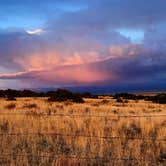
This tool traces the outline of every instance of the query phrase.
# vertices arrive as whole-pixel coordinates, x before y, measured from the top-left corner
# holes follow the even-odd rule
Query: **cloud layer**
[[[23,13],[23,15],[18,15],[14,18],[26,19],[31,20],[31,16],[42,15],[40,19],[44,22],[43,26],[36,29],[24,29],[24,22],[17,27],[17,23],[13,23],[10,28],[0,28],[0,79],[9,82],[15,81],[19,83],[17,87],[58,86],[101,85],[106,85],[126,83],[130,84],[134,83],[148,85],[158,82],[158,86],[166,82],[166,37],[166,9],[165,11],[166,2],[162,0],[150,0],[144,1],[128,0],[124,1],[120,0],[93,0],[89,2],[85,0],[75,1],[51,1],[48,3],[41,1],[41,5],[37,8],[39,1],[25,1],[24,5],[22,1],[14,0],[3,1],[3,9],[10,9]],[[119,32],[119,29],[135,30],[141,30],[144,34],[144,38],[138,43],[133,43],[131,38],[127,37]],[[23,9],[32,11],[28,17],[24,17]],[[1,14],[7,17],[15,17],[5,13]],[[57,13],[53,13],[56,8]],[[7,88],[10,83],[6,83]]]

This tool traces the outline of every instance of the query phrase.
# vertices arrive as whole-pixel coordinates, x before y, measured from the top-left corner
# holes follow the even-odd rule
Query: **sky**
[[[166,53],[166,1],[162,0],[81,0],[23,0],[1,0],[0,5],[0,89],[14,88],[18,89],[60,87],[86,87],[96,87],[108,89],[115,88],[125,89],[146,90],[166,90]]]

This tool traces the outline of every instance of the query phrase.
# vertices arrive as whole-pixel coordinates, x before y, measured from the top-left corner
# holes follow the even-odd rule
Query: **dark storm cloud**
[[[132,28],[136,27],[140,28],[144,28],[148,26],[152,26],[157,23],[165,21],[166,17],[166,12],[165,8],[166,4],[166,1],[162,0],[129,0],[90,0],[92,1],[84,0],[52,0],[48,1],[40,0],[23,0],[25,1],[19,0],[2,0],[0,4],[0,10],[1,16],[11,17],[16,16],[20,18],[23,16],[32,19],[31,15],[36,17],[36,21],[42,18],[44,22],[50,19],[53,20],[55,18],[60,20],[54,21],[56,26],[64,26],[66,25],[70,27],[70,24],[74,26],[91,26],[100,29],[111,27],[112,28],[128,27]],[[75,12],[71,12],[76,6],[82,9]],[[83,9],[80,7],[85,7]],[[60,13],[60,16],[57,14]]]
[[[54,28],[58,26],[69,27],[69,28],[73,27],[84,28],[90,28],[94,30],[106,30],[110,28],[145,28],[149,27],[166,20],[166,12],[165,8],[166,4],[166,1],[160,0],[145,0],[147,1],[141,0],[138,1],[134,0],[101,0],[103,1],[97,0],[92,0],[89,4],[88,8],[84,8],[86,9],[76,12],[64,13],[64,16],[58,20],[55,21],[50,23],[53,27]]]

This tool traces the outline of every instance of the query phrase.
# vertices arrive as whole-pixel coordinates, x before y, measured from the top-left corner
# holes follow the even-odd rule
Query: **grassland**
[[[136,165],[140,166],[145,165],[149,166],[166,165],[166,136],[166,116],[158,116],[161,115],[166,115],[166,105],[153,103],[141,100],[137,101],[126,101],[122,103],[118,103],[110,97],[102,97],[99,99],[85,99],[85,103],[81,104],[66,102],[48,102],[46,98],[20,98],[15,101],[7,101],[1,97],[0,102],[0,140],[1,144],[0,149],[0,165],[37,166],[35,165],[48,166],[98,166],[105,166]],[[157,117],[149,117],[154,114]],[[122,116],[127,114],[127,117]],[[73,116],[75,115],[82,115],[80,116]]]

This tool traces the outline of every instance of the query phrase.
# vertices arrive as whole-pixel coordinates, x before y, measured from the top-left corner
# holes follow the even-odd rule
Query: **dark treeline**
[[[47,95],[46,93],[40,93],[29,90],[21,90],[23,91],[19,90],[7,89],[9,90],[0,90],[0,97],[7,97],[5,98],[12,97],[43,97]]]
[[[23,97],[47,97],[49,98],[48,101],[66,101],[68,100],[76,102],[80,102],[80,103],[84,102],[83,99],[84,98],[96,98],[100,97],[98,95],[94,95],[89,92],[81,93],[75,93],[65,89],[58,89],[54,91],[42,92],[37,92],[30,90],[17,90],[9,89],[7,90],[0,90],[0,97],[6,98],[9,100],[16,100],[16,98]],[[166,104],[166,93],[162,93],[151,96],[149,95],[140,95],[125,93],[119,93],[112,95],[108,95],[119,101],[123,102],[122,98],[123,99],[128,100],[140,100],[151,101],[155,103]]]
[[[37,92],[30,90],[19,90],[9,89],[7,90],[0,90],[0,97],[7,97],[11,96],[16,97],[49,97],[54,95],[58,93],[63,93],[61,94],[65,93],[70,95],[73,94],[79,94],[83,97],[88,98],[94,98],[98,97],[97,95],[93,95],[89,92],[81,93],[75,93],[65,89],[58,89],[55,91],[41,92]]]
[[[125,93],[120,93],[112,95],[113,98],[119,100],[117,101],[122,101],[122,99],[131,100],[141,100],[150,101],[156,103],[162,104],[166,104],[166,93],[162,93],[154,95],[140,95]]]
[[[84,102],[83,98],[98,98],[98,96],[96,95],[92,95],[92,94],[88,92],[82,93],[75,93],[65,89],[58,89],[55,91],[41,92],[37,92],[30,90],[17,90],[9,89],[7,90],[0,90],[0,97],[7,98],[7,100],[16,100],[16,98],[25,97],[48,97],[48,101],[67,101],[69,100],[75,102],[82,103]]]

